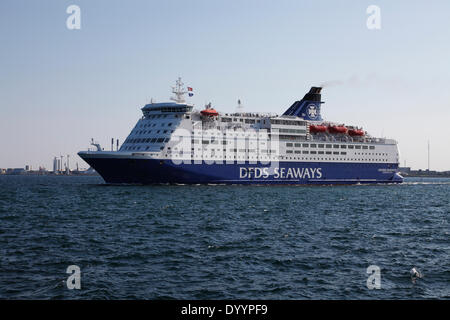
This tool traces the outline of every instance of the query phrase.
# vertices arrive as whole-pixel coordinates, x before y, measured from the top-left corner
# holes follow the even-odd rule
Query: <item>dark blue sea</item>
[[[105,185],[100,177],[28,176],[0,176],[0,298],[5,299],[354,299],[450,299],[450,179],[411,178],[401,185],[375,185],[307,187],[303,186],[117,186]],[[69,265],[79,266],[81,273],[81,289],[68,290],[66,281],[69,276],[66,272]],[[380,267],[380,289],[367,289],[367,269],[371,264]],[[421,271],[422,277],[412,282],[410,270],[414,267]]]

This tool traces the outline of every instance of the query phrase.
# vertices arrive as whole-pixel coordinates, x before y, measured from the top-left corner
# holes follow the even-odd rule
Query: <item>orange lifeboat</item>
[[[364,136],[364,131],[361,129],[350,129],[348,132],[349,135],[352,136]]]
[[[323,125],[310,125],[310,132],[315,133],[325,132],[327,131],[327,127]]]
[[[333,126],[328,126],[328,131],[331,133],[338,133],[343,134],[347,133],[348,129],[344,126],[339,126],[331,125]]]
[[[211,108],[210,104],[209,103],[206,107],[206,109],[202,110],[200,113],[205,116],[218,116],[219,114],[215,109]]]

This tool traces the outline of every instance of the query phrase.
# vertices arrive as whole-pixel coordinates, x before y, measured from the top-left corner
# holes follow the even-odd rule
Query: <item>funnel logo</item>
[[[307,114],[311,119],[315,119],[318,115],[318,111],[316,106],[314,104],[310,104],[307,108]]]

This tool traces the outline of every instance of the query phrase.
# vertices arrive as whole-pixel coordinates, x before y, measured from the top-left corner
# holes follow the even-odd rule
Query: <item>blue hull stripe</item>
[[[399,164],[375,163],[346,163],[314,162],[280,162],[278,172],[269,171],[269,166],[258,164],[184,164],[176,165],[170,160],[144,159],[102,158],[83,156],[83,159],[97,171],[107,183],[137,183],[141,184],[166,183],[191,184],[316,184],[345,184],[368,183],[398,183],[404,180],[396,173]]]

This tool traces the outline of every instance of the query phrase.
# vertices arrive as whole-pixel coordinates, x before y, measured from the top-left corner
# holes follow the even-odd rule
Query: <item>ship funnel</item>
[[[307,120],[316,121],[321,121],[322,119],[320,113],[320,105],[325,102],[321,102],[321,93],[322,87],[311,87],[310,91],[299,101],[294,102],[289,109],[286,110],[283,115],[292,116],[296,116],[301,117]]]

